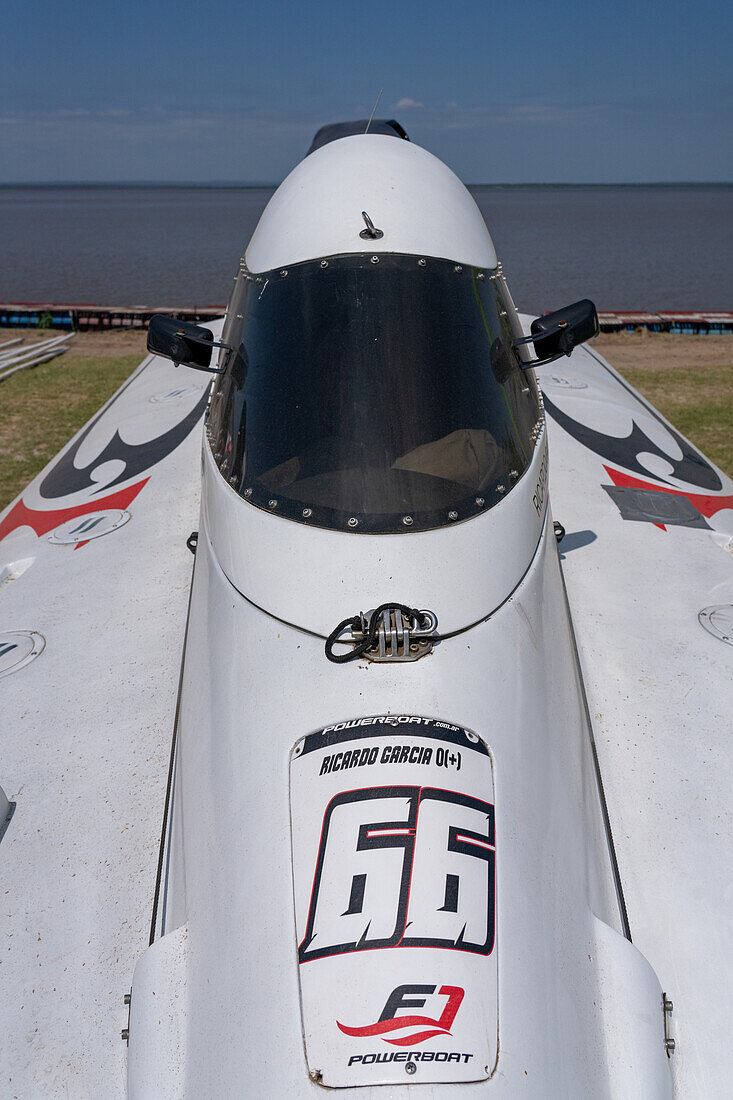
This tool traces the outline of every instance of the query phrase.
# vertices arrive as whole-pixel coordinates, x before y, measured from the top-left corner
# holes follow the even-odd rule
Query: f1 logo
[[[363,1027],[349,1027],[337,1021],[337,1025],[344,1034],[356,1037],[369,1037],[378,1036],[392,1045],[413,1046],[436,1036],[451,1035],[450,1029],[465,995],[464,988],[441,985],[438,995],[448,997],[439,1019],[421,1015],[396,1015],[400,1010],[419,1009],[425,1006],[427,996],[433,995],[437,987],[433,985],[401,985],[392,991],[377,1022]],[[409,1033],[389,1038],[390,1033],[409,1029]]]

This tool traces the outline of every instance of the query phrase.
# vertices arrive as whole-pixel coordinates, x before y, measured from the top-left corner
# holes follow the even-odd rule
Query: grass
[[[140,333],[82,334],[73,343],[71,352],[40,366],[17,372],[0,386],[0,511],[6,507],[117,389],[144,357],[144,334]],[[726,473],[733,474],[733,336],[677,336],[641,333],[600,335],[592,345],[620,371],[664,416]]]
[[[702,376],[697,369],[677,370],[671,380],[667,371],[645,368],[624,370],[624,377],[650,401],[682,434],[695,443],[702,453],[728,474],[733,474],[733,388],[731,384],[732,368],[721,367],[716,369],[708,368]]]
[[[676,335],[639,332],[602,335],[592,345],[686,437],[708,458],[729,475],[733,475],[733,335]]]
[[[89,420],[119,387],[144,357],[139,354],[98,358],[67,353],[49,362],[17,372],[0,385],[0,511],[8,505],[76,432]]]

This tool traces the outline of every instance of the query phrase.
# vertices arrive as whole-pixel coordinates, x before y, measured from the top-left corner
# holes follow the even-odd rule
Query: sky
[[[561,3],[533,0],[373,0],[369,3],[340,0],[210,0],[206,5],[155,0],[89,4],[86,0],[25,0],[4,13],[0,98],[0,182],[279,182],[304,154],[316,129],[326,122],[368,116],[382,87],[378,116],[398,119],[413,139],[443,159],[468,183],[661,182],[733,180],[733,6],[707,0]]]

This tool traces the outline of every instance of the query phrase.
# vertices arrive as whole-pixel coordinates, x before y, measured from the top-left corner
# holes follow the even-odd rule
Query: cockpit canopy
[[[360,135],[365,136],[369,133],[397,137],[409,141],[409,137],[403,127],[395,119],[363,119],[328,124],[321,127],[316,133],[308,150],[308,156],[325,145],[348,136]]]
[[[256,275],[242,271],[231,304],[225,341],[233,347],[212,399],[209,434],[220,471],[229,484],[250,503],[293,520],[344,531],[385,533],[425,530],[465,520],[491,507],[509,493],[531,461],[534,429],[540,414],[535,382],[520,366],[511,345],[514,336],[502,298],[503,281],[488,272],[437,259],[383,253],[334,256]]]

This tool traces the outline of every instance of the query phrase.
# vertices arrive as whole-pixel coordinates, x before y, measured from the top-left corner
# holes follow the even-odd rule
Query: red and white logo
[[[401,985],[392,991],[377,1022],[360,1027],[351,1027],[336,1021],[338,1027],[344,1034],[355,1037],[381,1037],[384,1041],[397,1046],[413,1046],[436,1036],[451,1035],[451,1027],[465,995],[463,988],[444,985],[440,987],[437,995],[448,998],[438,1019],[421,1015],[397,1015],[398,1011],[408,1009],[419,1009],[425,1006],[427,997],[436,993],[436,985]],[[394,1032],[406,1032],[395,1037],[387,1037]]]

